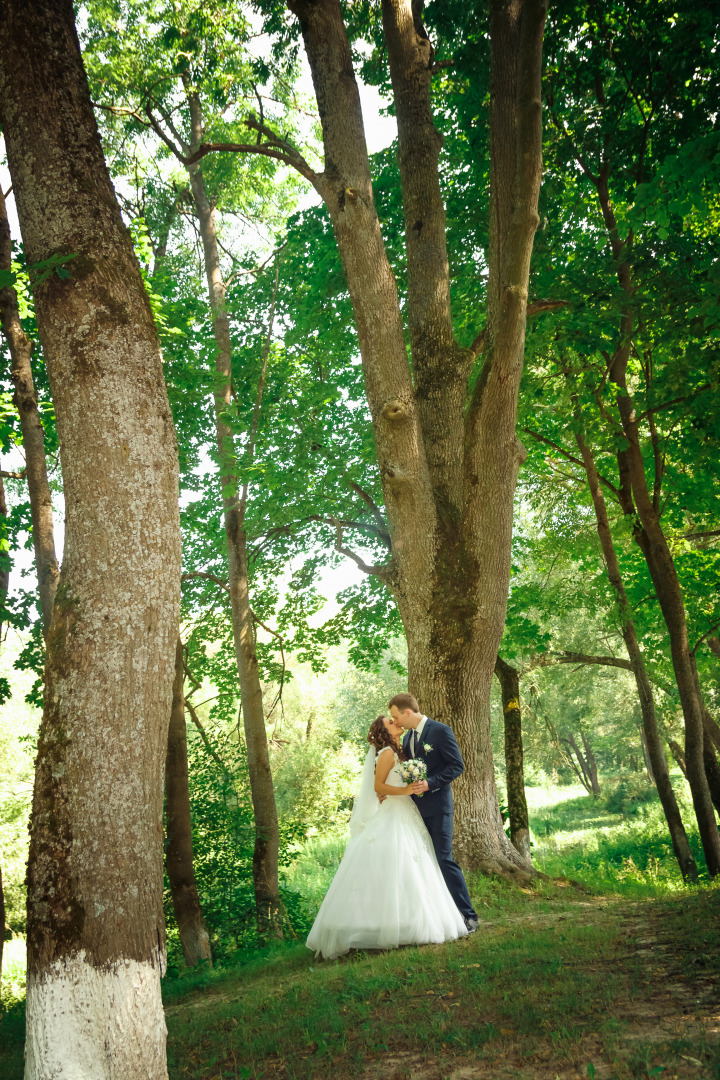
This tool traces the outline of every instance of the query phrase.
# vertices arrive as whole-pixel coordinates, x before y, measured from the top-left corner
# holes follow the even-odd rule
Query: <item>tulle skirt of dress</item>
[[[307,940],[307,946],[326,959],[332,959],[352,949],[384,949],[413,944],[440,943],[466,936],[467,929],[442,877],[428,832],[410,796],[391,796],[386,799],[362,833],[350,839],[337,872],[324,899]]]

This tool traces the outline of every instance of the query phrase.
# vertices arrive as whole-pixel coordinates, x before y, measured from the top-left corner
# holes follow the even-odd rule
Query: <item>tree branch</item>
[[[185,151],[176,145],[157,121],[152,112],[151,108],[149,104],[145,106],[145,110],[152,128],[158,136],[168,147],[173,155],[184,164],[188,163],[185,155]]]
[[[196,572],[186,572],[181,575],[181,582],[196,578],[210,581],[218,585],[225,590],[229,592],[230,591],[228,583],[219,578],[214,575],[204,572],[194,571]]]
[[[220,767],[228,778],[234,783],[234,778],[231,772],[211,745],[209,738],[198,716],[195,707],[186,697],[185,704],[193,722],[198,730],[205,746],[210,755]]]
[[[325,191],[324,174],[320,174],[313,170],[301,153],[286,140],[280,138],[266,125],[259,122],[252,113],[245,122],[246,127],[256,131],[268,141],[264,143],[247,144],[235,143],[202,143],[194,154],[182,159],[186,166],[193,164],[210,152],[232,152],[261,154],[281,161],[294,168],[309,181],[322,197]],[[167,137],[159,131],[158,131],[167,143]]]
[[[720,537],[720,530],[711,530],[709,531],[693,532],[685,534],[682,534],[681,538],[688,540],[696,540]],[[1,474],[5,476],[9,474]]]
[[[264,624],[256,615],[254,611],[250,611],[254,622],[272,636],[276,638],[280,643],[279,647],[282,661],[282,671],[278,691],[273,702],[265,716],[268,721],[282,697],[286,672],[286,664],[284,648],[284,639],[281,634]]]
[[[386,580],[389,574],[390,564],[378,565],[370,566],[357,554],[343,545],[343,525],[336,518],[331,518],[330,522],[335,525],[336,533],[335,549],[340,553],[353,560],[360,569],[366,574],[378,576],[382,580]]]
[[[526,318],[530,318],[538,314],[548,311],[554,311],[569,306],[570,302],[562,300],[539,300],[528,302],[526,310]],[[476,337],[469,348],[470,355],[473,362],[480,354],[484,346],[487,331],[485,327]]]
[[[552,447],[555,451],[568,460],[579,466],[585,471],[584,462],[579,458],[571,454],[553,441],[537,432],[529,428],[525,427],[522,431],[536,440]],[[619,494],[618,490],[612,483],[600,475],[599,479],[617,498]]]
[[[697,641],[690,653],[695,656],[700,645],[707,639],[711,638],[720,627],[720,623],[716,623],[707,630]]]

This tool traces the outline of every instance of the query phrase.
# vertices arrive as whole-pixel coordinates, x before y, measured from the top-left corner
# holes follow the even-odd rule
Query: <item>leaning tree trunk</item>
[[[528,810],[525,792],[523,761],[522,719],[519,697],[519,674],[516,668],[506,662],[498,655],[496,659],[495,671],[501,686],[502,703],[504,724],[507,801],[511,841],[520,854],[530,861],[531,857]]]
[[[463,864],[521,878],[530,870],[504,834],[495,787],[490,734],[490,688],[505,615],[509,578],[513,496],[522,450],[514,432],[518,390],[522,368],[530,254],[536,225],[541,163],[540,76],[545,0],[492,4],[493,100],[492,109],[491,276],[484,366],[469,403],[469,383],[477,352],[459,347],[453,335],[444,212],[438,174],[441,139],[434,125],[430,101],[432,50],[420,21],[421,6],[406,0],[382,0],[383,23],[398,124],[398,157],[405,219],[411,376],[395,279],[386,254],[375,207],[358,93],[339,0],[288,0],[288,6],[298,16],[319,106],[325,153],[325,173],[309,175],[329,211],[353,306],[392,545],[390,564],[363,568],[384,580],[396,598],[408,642],[409,686],[425,712],[454,727],[467,767],[457,784],[456,853]]]
[[[581,730],[581,737],[585,752],[585,759],[590,779],[592,793],[595,797],[600,794],[600,789],[598,775],[597,761],[588,738],[585,733]]]
[[[154,323],[129,235],[123,223],[102,154],[69,0],[5,0],[0,23],[0,115],[28,264],[69,257],[70,277],[49,274],[35,289],[35,309],[57,417],[66,507],[65,555],[47,640],[44,709],[39,736],[28,867],[27,1080],[62,1076],[79,1080],[166,1080],[165,1026],[159,985],[165,954],[162,902],[162,788],[179,606],[180,546],[177,448]]]
[[[669,738],[668,743],[672,755],[680,769],[684,777],[687,779],[687,771],[684,754],[682,748],[675,739]]]
[[[634,536],[645,558],[668,633],[672,662],[685,722],[685,761],[700,835],[709,875],[713,877],[720,872],[720,839],[705,771],[703,748],[703,714],[704,704],[690,647],[682,592],[673,559],[660,520],[659,489],[649,492],[640,437],[638,416],[627,378],[635,318],[634,282],[631,260],[632,238],[622,239],[609,192],[609,167],[607,163],[593,179],[613,254],[618,282],[627,299],[621,315],[619,341],[609,365],[610,382],[617,388],[616,405],[627,445],[617,452],[620,479],[619,494],[622,509],[632,523]]]
[[[633,502],[627,491],[630,485],[638,520],[633,531],[647,564],[668,632],[672,662],[685,722],[685,763],[701,840],[709,875],[713,877],[720,873],[720,839],[705,768],[704,739],[704,704],[690,647],[683,598],[673,559],[660,522],[659,512],[648,491],[634,403],[628,392],[626,380],[627,357],[624,350],[618,350],[612,370],[612,379],[619,388],[617,403],[628,445],[618,455],[621,471],[621,494],[627,514]]]
[[[675,855],[684,880],[694,882],[698,876],[697,867],[691,851],[671,781],[657,722],[652,686],[645,667],[643,654],[638,641],[632,614],[613,541],[606,505],[594,456],[582,433],[578,431],[576,438],[585,468],[596,517],[597,529],[609,579],[615,593],[621,624],[621,631],[635,680],[641,711],[645,743],[654,781],[668,826]]]
[[[570,731],[566,737],[560,740],[568,746],[568,758],[570,763],[578,778],[589,794],[596,794],[593,789],[589,768],[582,752],[579,748],[575,739]]]
[[[255,823],[255,844],[253,858],[253,873],[258,929],[261,935],[282,936],[282,907],[280,899],[278,870],[279,850],[279,825],[271,769],[248,580],[247,540],[244,524],[245,500],[240,499],[238,471],[231,421],[234,410],[232,402],[232,355],[229,319],[226,306],[226,287],[221,272],[214,207],[208,198],[200,164],[189,166],[191,188],[199,220],[216,348],[216,381],[214,391],[214,405],[228,563],[228,579],[237,669],[239,677],[248,766]],[[202,139],[202,116],[198,94],[188,91],[193,134],[192,152],[197,151]]]
[[[167,845],[165,855],[165,863],[176,921],[178,926],[185,962],[189,968],[204,962],[212,963],[210,940],[201,908],[194,874],[192,834],[189,794],[187,743],[184,691],[184,649],[182,641],[178,638],[175,659],[175,675],[173,685],[165,773]]]
[[[0,289],[0,327],[7,340],[11,357],[11,378],[15,386],[14,402],[19,416],[26,466],[26,476],[31,509],[33,545],[44,635],[49,629],[52,607],[59,577],[59,568],[55,551],[52,506],[45,451],[44,434],[39,412],[31,365],[32,343],[22,328],[16,294],[12,286]],[[12,245],[4,195],[0,189],[0,271],[10,272],[12,261]]]

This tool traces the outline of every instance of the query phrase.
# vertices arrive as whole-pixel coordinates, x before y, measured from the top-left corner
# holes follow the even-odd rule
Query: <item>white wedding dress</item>
[[[375,754],[370,749],[350,822],[351,836],[340,864],[307,939],[307,946],[326,959],[332,959],[352,949],[384,949],[413,944],[440,943],[468,935],[465,923],[448,890],[439,868],[430,837],[419,812],[410,795],[388,796],[380,805],[374,791]],[[395,762],[385,782],[391,786],[403,786],[398,756],[394,754]],[[381,753],[394,753],[391,748],[385,748]]]

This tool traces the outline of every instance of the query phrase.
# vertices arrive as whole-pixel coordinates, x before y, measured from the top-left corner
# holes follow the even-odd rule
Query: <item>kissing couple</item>
[[[453,799],[450,784],[464,771],[464,763],[451,727],[420,714],[417,699],[403,692],[389,701],[389,716],[381,715],[371,725],[367,739],[370,744],[350,818],[350,837],[342,860],[319,910],[307,940],[307,947],[329,960],[354,949],[388,949],[402,945],[440,943],[475,933],[478,924],[462,871],[452,857]]]

